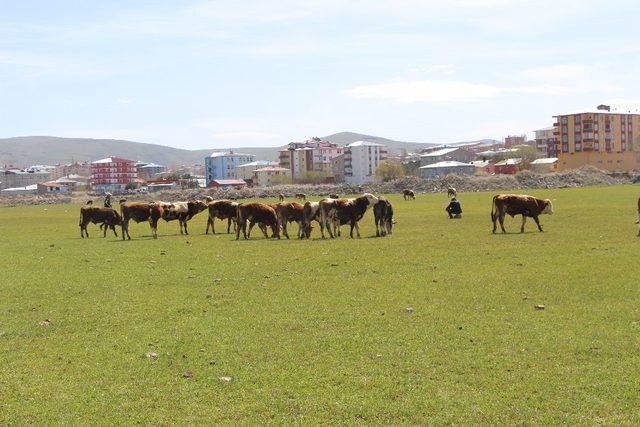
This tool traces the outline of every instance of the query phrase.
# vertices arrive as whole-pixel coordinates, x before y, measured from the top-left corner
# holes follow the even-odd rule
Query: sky
[[[345,130],[407,141],[445,143],[527,133],[553,125],[552,116],[608,103],[628,109],[640,106],[640,24],[640,2],[629,0],[348,0],[242,0],[184,1],[0,0],[0,137],[35,135],[124,139],[191,149],[278,145]]]

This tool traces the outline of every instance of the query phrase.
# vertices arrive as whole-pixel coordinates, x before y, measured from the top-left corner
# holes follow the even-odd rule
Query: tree
[[[398,179],[404,177],[404,170],[402,166],[399,161],[388,159],[379,163],[378,167],[375,171],[375,175],[378,180],[382,182],[386,182]]]
[[[404,173],[405,176],[416,176],[416,177],[420,176],[420,165],[421,167],[420,161],[410,161],[408,162],[402,163],[402,166]]]
[[[135,181],[131,181],[127,183],[125,187],[125,190],[133,190],[138,188],[138,183],[134,182]]]

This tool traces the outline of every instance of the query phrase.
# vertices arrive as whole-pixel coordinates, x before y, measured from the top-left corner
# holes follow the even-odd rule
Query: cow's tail
[[[640,197],[638,200],[638,219],[636,223],[639,224],[640,224]]]
[[[492,221],[494,221],[496,210],[497,212],[496,201],[498,195],[495,195],[492,200],[491,218]]]
[[[80,211],[79,226],[82,226],[83,212],[81,207]]]

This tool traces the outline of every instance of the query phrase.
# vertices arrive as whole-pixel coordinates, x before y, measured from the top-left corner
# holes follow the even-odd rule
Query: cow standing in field
[[[320,222],[321,234],[324,239],[324,228],[326,227],[331,238],[334,238],[336,234],[340,235],[339,225],[350,224],[350,237],[353,238],[353,231],[355,227],[358,238],[360,237],[358,221],[363,217],[367,209],[379,202],[378,198],[366,192],[364,195],[353,199],[324,199],[320,201]]]
[[[450,198],[457,197],[457,190],[455,188],[451,187],[449,187],[447,191],[447,196]]]
[[[393,218],[393,208],[390,202],[386,198],[380,197],[378,202],[373,206],[374,217],[374,221],[376,226],[376,236],[378,237],[392,234],[392,228],[395,221]]]
[[[405,189],[404,191],[403,189],[403,194],[404,200],[409,200],[407,199],[414,200],[415,200],[415,193],[413,190],[409,189]]]
[[[164,202],[157,202],[162,204],[163,211],[162,212],[162,217],[166,222],[178,220],[180,229],[180,234],[184,234],[188,235],[187,223],[197,214],[207,209],[208,206],[206,202],[199,200],[189,200],[191,201],[174,202],[170,203]],[[212,200],[209,196],[206,201],[210,201]]]
[[[303,219],[304,205],[296,202],[281,202],[276,205],[276,210],[278,225],[281,229],[284,236],[289,239],[287,228],[287,224],[291,222],[296,222],[298,225],[298,238],[302,238],[303,230]]]
[[[238,208],[236,238],[238,241],[241,229],[245,240],[249,238],[252,227],[257,223],[263,232],[265,239],[269,237],[267,233],[267,227],[271,227],[273,231],[273,236],[279,238],[279,230],[276,212],[273,208],[267,204],[255,202],[239,203]],[[247,230],[247,222],[249,222],[249,227]]]
[[[329,198],[334,199],[340,199],[339,194],[335,193],[331,193],[333,194],[329,194]]]
[[[100,228],[103,229],[103,237],[106,237],[106,232],[109,227],[113,230],[115,237],[118,237],[115,226],[122,224],[122,219],[118,212],[111,208],[94,207],[94,206],[88,204],[80,208],[80,220],[79,224],[81,231],[81,238],[89,237],[87,226],[89,223],[100,224]]]
[[[315,221],[320,223],[320,203],[307,201],[303,207],[303,217],[301,226],[302,228],[302,238],[307,238],[309,240],[312,229],[311,221]]]
[[[162,218],[163,208],[161,203],[153,202],[127,202],[124,199],[120,201],[120,205],[122,220],[122,239],[125,240],[125,237],[131,240],[128,228],[129,228],[129,221],[132,220],[138,223],[145,221],[149,222],[153,238],[158,239],[157,227],[159,219]]]
[[[307,198],[306,194],[302,193],[296,193],[295,196],[296,198],[301,200],[306,201],[306,196]]]
[[[522,215],[522,219],[521,232],[523,232],[527,217],[533,218],[540,232],[543,231],[539,221],[538,216],[542,214],[553,214],[553,206],[549,199],[541,199],[526,195],[514,195],[509,194],[505,195],[497,195],[493,197],[492,206],[491,217],[493,224],[493,228],[492,232],[495,233],[497,228],[496,221],[499,221],[503,233],[507,233],[504,227],[504,221],[505,213],[513,217],[516,215]]]
[[[216,218],[223,220],[227,220],[228,225],[227,229],[227,233],[230,233],[231,222],[233,222],[235,232],[237,229],[237,225],[238,203],[230,200],[217,200],[211,202],[208,204],[209,216],[205,233],[207,235],[209,231],[209,227],[211,227],[212,233],[215,234],[214,222]]]

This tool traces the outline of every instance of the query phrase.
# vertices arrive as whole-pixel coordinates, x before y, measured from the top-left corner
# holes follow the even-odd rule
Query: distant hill
[[[110,156],[115,156],[161,164],[169,166],[202,163],[204,158],[215,151],[232,151],[256,155],[257,159],[266,160],[277,160],[279,147],[234,147],[200,150],[188,150],[152,144],[122,140],[79,138],[69,138],[45,136],[25,136],[0,139],[0,167],[7,164],[24,165],[69,163],[73,160],[80,160],[91,161]],[[412,142],[403,142],[375,136],[351,132],[340,132],[322,138],[341,145],[345,145],[360,140],[370,141],[384,144],[388,146],[390,152],[397,153],[404,148],[409,152],[416,151],[435,144]]]

